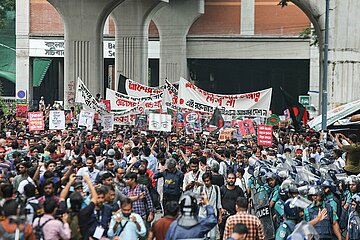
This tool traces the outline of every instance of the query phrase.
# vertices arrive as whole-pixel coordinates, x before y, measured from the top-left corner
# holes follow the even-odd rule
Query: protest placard
[[[61,130],[65,129],[66,122],[65,118],[65,114],[64,111],[50,111],[49,118],[49,129],[54,130]]]
[[[273,130],[271,125],[260,124],[259,126],[258,124],[258,145],[263,146],[272,146],[272,142],[273,138],[272,134]]]
[[[94,116],[94,112],[88,111],[81,111],[79,116],[79,120],[78,125],[80,128],[81,126],[86,127],[86,130],[90,130],[90,132],[93,128]]]
[[[171,132],[171,115],[165,114],[160,114],[150,113],[149,116],[149,130],[158,131]]]
[[[28,113],[29,125],[29,131],[37,131],[44,130],[44,125],[43,112],[30,112]]]
[[[102,131],[113,131],[114,129],[114,115],[110,114],[105,114],[107,115],[102,115],[101,118],[101,126],[103,127]]]

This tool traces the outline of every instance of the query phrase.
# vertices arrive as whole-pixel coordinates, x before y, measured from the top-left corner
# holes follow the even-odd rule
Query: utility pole
[[[325,34],[324,55],[324,71],[323,75],[322,94],[322,131],[327,130],[327,107],[328,101],[327,97],[328,77],[328,53],[329,29],[329,16],[330,4],[330,0],[326,0],[326,4],[325,25]]]

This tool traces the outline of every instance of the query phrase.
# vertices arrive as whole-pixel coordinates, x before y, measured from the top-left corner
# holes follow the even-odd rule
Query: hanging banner
[[[165,114],[160,114],[150,113],[149,116],[149,130],[156,131],[171,132],[171,115]]]
[[[78,127],[82,127],[80,126],[86,127],[86,130],[90,130],[90,132],[93,128],[94,118],[94,112],[88,111],[81,111],[79,116]]]
[[[109,113],[111,110],[111,105],[110,100],[101,99],[100,101],[100,105],[102,105]]]
[[[178,91],[175,86],[174,86],[169,82],[166,79],[165,81],[165,85],[163,93],[162,106],[162,112],[167,112],[167,110],[168,108],[172,110],[179,111],[182,109],[177,106],[178,98]]]
[[[258,141],[258,145],[263,146],[272,146],[273,134],[272,136],[273,130],[271,125],[260,124],[259,126],[258,124],[258,138],[257,136]]]
[[[44,130],[44,125],[43,112],[28,112],[29,126],[29,131],[39,131]]]
[[[255,135],[255,131],[252,120],[250,119],[245,119],[247,120],[239,121],[239,128],[242,136],[244,137],[248,137],[252,135]]]
[[[28,114],[28,104],[16,104],[16,118],[19,120],[23,120],[27,118]]]
[[[255,92],[232,95],[223,95],[211,93],[203,90],[197,87],[193,84],[182,78],[181,77],[179,83],[178,106],[182,108],[192,109],[192,110],[201,112],[212,113],[217,106],[220,109],[223,115],[254,116],[267,116],[269,111],[271,100],[272,88],[267,89]]]
[[[106,108],[106,107],[102,105],[98,102],[87,88],[80,78],[78,78],[77,81],[76,91],[75,102],[84,104],[84,108],[86,106],[88,109],[96,112],[100,114],[100,115],[109,113]]]
[[[126,79],[125,84],[125,88],[127,95],[135,97],[141,97],[155,95],[162,93],[163,86],[157,87],[150,87],[136,82],[130,79]]]
[[[66,122],[65,115],[64,111],[50,111],[49,116],[49,129],[52,130],[61,130],[65,129]]]
[[[129,125],[133,126],[135,125],[136,115],[137,114],[126,114],[124,115],[114,116],[114,124],[117,125]]]
[[[198,113],[194,112],[188,112],[184,114],[185,124],[185,130],[186,134],[202,133],[202,128],[200,116]]]
[[[112,114],[105,114],[107,115],[102,115],[101,117],[101,121],[102,131],[113,131],[114,129],[114,115]]]
[[[106,93],[106,97],[110,102],[111,110],[127,110],[137,106],[140,102],[145,102],[145,108],[148,109],[161,109],[161,106],[163,93],[157,94],[158,95],[148,96],[136,97],[125,95],[121,93],[111,90],[112,89],[107,89]]]

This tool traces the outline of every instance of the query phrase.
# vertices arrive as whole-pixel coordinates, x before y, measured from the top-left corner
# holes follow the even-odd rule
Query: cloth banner
[[[271,100],[272,88],[267,89],[255,92],[232,95],[223,95],[211,93],[203,90],[197,87],[193,84],[182,78],[181,77],[179,83],[178,106],[182,108],[193,109],[191,110],[208,113],[213,113],[215,108],[218,107],[223,115],[254,116],[267,116],[269,111]]]
[[[94,112],[88,111],[81,111],[79,116],[78,127],[82,126],[87,128],[86,129],[91,131],[93,129],[94,117]]]
[[[43,112],[28,112],[29,126],[29,131],[37,131],[44,130],[44,123]]]
[[[163,91],[162,108],[162,112],[167,112],[167,110],[168,108],[172,110],[179,111],[182,109],[177,106],[178,100],[178,89],[169,82],[166,79],[165,82],[165,86]]]
[[[101,121],[102,131],[113,131],[114,129],[114,115],[112,114],[105,114],[107,115],[102,115],[101,117]]]
[[[109,113],[111,110],[111,105],[110,100],[101,99],[100,101],[100,105],[104,105],[103,106]]]
[[[114,124],[117,125],[135,125],[135,121],[137,113],[138,114],[143,114],[145,110],[145,104],[144,102],[138,105],[138,106],[126,111],[119,113],[114,114]]]
[[[156,131],[171,132],[171,115],[165,114],[160,114],[150,113],[149,116],[149,130]]]
[[[156,95],[150,96],[135,97],[126,95],[123,94],[110,89],[107,89],[106,93],[106,97],[110,102],[111,110],[127,110],[137,106],[138,105],[142,102],[145,102],[145,108],[150,109],[161,109],[161,105],[162,101],[163,93],[161,93]]]
[[[61,130],[65,129],[66,122],[65,115],[64,111],[50,111],[49,116],[49,129],[52,130]]]
[[[162,93],[163,86],[157,87],[150,87],[136,82],[130,79],[126,79],[125,84],[125,88],[127,95],[135,97],[141,97],[155,95]]]
[[[186,134],[202,133],[202,126],[200,116],[200,114],[195,112],[188,112],[184,114],[185,124],[185,130]]]
[[[258,141],[258,145],[263,146],[272,146],[273,134],[272,136],[273,130],[273,129],[271,125],[260,124],[259,126],[258,124],[258,138],[257,136]]]
[[[100,115],[105,114],[109,114],[109,113],[104,105],[99,103],[87,88],[80,78],[78,78],[77,82],[76,91],[75,102],[84,104],[88,109],[96,112],[100,114]]]

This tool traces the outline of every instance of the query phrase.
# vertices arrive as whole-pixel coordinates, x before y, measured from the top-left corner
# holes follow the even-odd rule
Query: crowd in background
[[[295,132],[291,126],[273,126],[273,145],[269,147],[258,146],[256,136],[218,141],[218,135],[196,134],[186,135],[183,130],[175,129],[170,133],[159,133],[148,131],[140,131],[130,126],[117,126],[113,132],[103,132],[97,124],[91,132],[77,127],[75,113],[65,130],[29,132],[25,121],[18,121],[14,116],[2,117],[0,137],[0,207],[2,219],[0,223],[0,239],[7,239],[186,239],[287,239],[292,233],[303,234],[300,230],[303,226],[315,230],[312,235],[325,239],[360,239],[360,176],[360,147],[357,136],[330,132],[320,133],[308,128]]]

